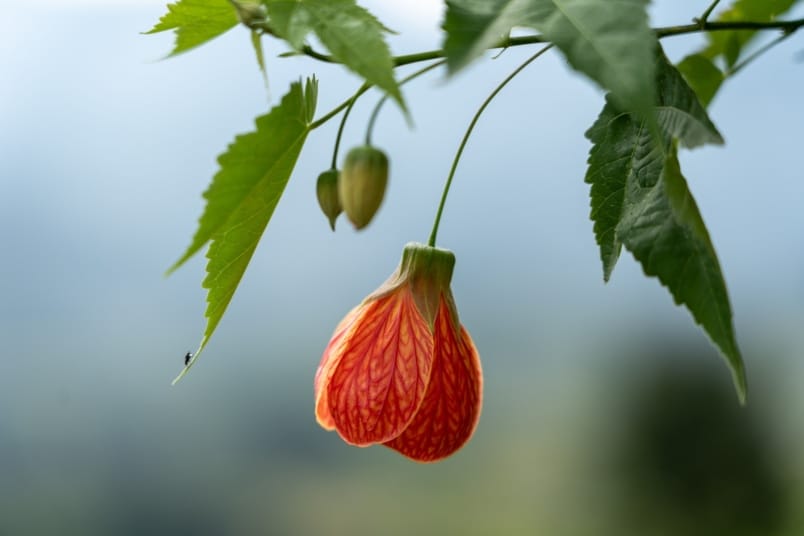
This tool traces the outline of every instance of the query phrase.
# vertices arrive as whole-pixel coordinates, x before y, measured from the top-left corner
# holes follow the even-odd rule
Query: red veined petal
[[[433,359],[433,338],[426,321],[421,317],[407,286],[366,304],[338,346],[338,363],[331,371],[326,387],[330,416],[339,434],[347,443],[362,446],[385,442],[399,435],[413,418],[424,397]]]
[[[339,350],[339,345],[343,337],[359,314],[361,307],[359,306],[352,309],[341,321],[335,329],[331,339],[324,351],[314,379],[315,410],[317,422],[329,432],[336,427],[329,412],[327,391],[324,387],[328,381],[342,354]]]
[[[443,296],[435,322],[433,367],[424,400],[414,418],[402,434],[385,445],[416,461],[423,462],[434,462],[453,454],[470,439],[478,423],[482,404],[482,373],[478,353],[468,333],[462,326],[458,329],[454,326],[450,309]]]

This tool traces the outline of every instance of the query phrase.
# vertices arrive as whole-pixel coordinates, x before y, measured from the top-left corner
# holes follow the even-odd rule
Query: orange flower
[[[482,399],[482,375],[478,353],[467,331],[460,325],[449,285],[455,260],[454,255],[447,250],[411,243],[405,247],[399,268],[384,284],[347,315],[338,326],[324,352],[314,380],[317,422],[327,430],[336,430],[347,443],[361,447],[383,444],[416,461],[433,462],[451,455],[469,440],[478,422]]]

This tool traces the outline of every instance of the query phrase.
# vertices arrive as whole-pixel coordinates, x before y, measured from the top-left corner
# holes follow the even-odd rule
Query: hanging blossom
[[[314,380],[316,419],[323,428],[336,431],[349,444],[364,447],[382,443],[417,462],[434,462],[453,454],[469,440],[477,426],[482,404],[482,373],[478,353],[467,331],[460,324],[450,288],[455,256],[448,250],[412,243],[405,247],[400,265],[393,275],[340,322],[324,352]]]

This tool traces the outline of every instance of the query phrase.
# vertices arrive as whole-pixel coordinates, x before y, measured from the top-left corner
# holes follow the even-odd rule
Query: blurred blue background
[[[602,106],[602,93],[553,55],[541,59],[509,85],[482,118],[458,170],[438,239],[458,256],[453,288],[462,318],[481,353],[486,382],[483,415],[474,439],[455,456],[437,465],[417,465],[384,448],[355,449],[316,426],[311,379],[335,323],[394,270],[405,242],[426,240],[452,156],[475,109],[496,83],[533,51],[512,49],[447,81],[441,71],[404,87],[416,126],[411,131],[394,105],[385,107],[373,137],[391,158],[391,178],[385,204],[369,229],[356,234],[342,218],[333,235],[315,201],[315,177],[328,167],[337,121],[314,132],[226,316],[193,372],[175,388],[169,384],[204,329],[203,256],[199,255],[168,279],[161,276],[187,245],[203,207],[201,194],[216,170],[215,157],[299,77],[316,73],[320,80],[319,116],[350,94],[359,82],[339,69],[303,59],[278,59],[282,44],[265,40],[270,88],[267,96],[245,31],[236,29],[198,50],[164,61],[172,36],[142,36],[165,10],[160,2],[4,2],[0,34],[0,534],[138,535],[265,534],[800,534],[804,532],[804,398],[801,393],[804,304],[804,188],[800,151],[804,128],[801,100],[804,66],[794,61],[804,42],[795,35],[725,85],[710,109],[728,144],[682,153],[682,167],[704,215],[724,268],[751,385],[749,408],[739,409],[726,367],[685,312],[625,254],[605,286],[589,216],[588,189],[583,180],[589,144],[583,136]],[[438,47],[438,3],[364,2],[399,33],[389,40],[396,54]],[[682,24],[702,11],[707,1],[656,2],[650,11],[655,25]],[[360,101],[346,129],[344,147],[360,143],[375,94]],[[704,42],[700,35],[662,41],[675,60]]]

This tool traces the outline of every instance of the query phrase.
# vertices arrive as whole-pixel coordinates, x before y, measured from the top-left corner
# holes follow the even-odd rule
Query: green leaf
[[[683,73],[688,82],[695,90],[704,106],[708,106],[725,80],[734,73],[743,51],[759,33],[754,30],[730,30],[707,33],[708,44],[699,52],[685,57],[678,65],[679,70]],[[762,22],[771,22],[790,9],[801,0],[736,0],[729,8],[718,15],[717,20],[721,22],[748,20]]]
[[[621,242],[615,230],[626,207],[628,183],[653,184],[658,180],[664,165],[664,149],[676,138],[683,146],[691,148],[706,144],[723,144],[723,139],[699,102],[695,93],[660,50],[655,61],[656,83],[659,93],[656,115],[665,147],[658,145],[645,120],[630,114],[620,112],[615,103],[609,100],[595,123],[585,135],[593,142],[585,181],[591,184],[591,217],[603,264],[604,280],[608,281],[620,254]]]
[[[490,48],[498,44],[507,38],[512,28],[519,26],[526,27],[535,27],[538,21],[530,17],[532,0],[447,0],[447,9],[443,26],[445,33],[443,48],[446,55],[448,68],[451,73],[457,72]]]
[[[717,21],[743,21],[748,20],[760,22],[771,22],[792,8],[799,0],[737,0],[717,17]],[[730,69],[737,63],[744,48],[758,33],[754,30],[734,30],[730,31],[709,32],[707,36],[709,43],[701,53],[711,60],[720,57],[724,59],[726,68]]]
[[[566,57],[572,67],[586,75],[611,92],[614,99],[621,108],[650,114],[654,103],[653,61],[657,40],[649,26],[646,8],[647,0],[449,0],[444,26],[447,35],[444,46],[451,72],[456,71],[506,36],[512,28],[519,26],[533,28],[541,32],[547,40],[554,43]]]
[[[731,308],[725,283],[715,251],[697,206],[681,173],[675,152],[671,149],[667,156],[660,180],[652,185],[629,184],[629,204],[617,228],[617,233],[625,246],[641,264],[646,275],[655,276],[671,293],[676,304],[686,306],[726,359],[741,403],[745,402],[747,387],[744,366],[734,333]]]
[[[685,57],[677,66],[678,70],[680,71],[691,88],[694,90],[702,104],[707,107],[719,89],[724,80],[724,75],[714,64],[711,60],[701,54],[692,54]]]
[[[730,304],[717,257],[702,219],[678,166],[675,146],[696,147],[707,143],[720,144],[722,139],[694,92],[660,51],[655,62],[659,95],[656,113],[662,139],[658,140],[649,130],[647,121],[637,114],[621,112],[610,98],[598,118],[586,135],[593,142],[586,179],[591,185],[591,216],[597,241],[600,247],[605,279],[609,278],[623,245],[634,255],[647,275],[656,276],[670,291],[676,303],[686,306],[726,358],[731,368],[741,401],[745,395],[745,373],[733,330]]]
[[[653,136],[641,122],[636,121],[628,114],[619,113],[612,104],[608,103],[595,123],[585,135],[594,143],[588,161],[589,165],[585,180],[591,184],[591,212],[590,217],[593,221],[596,240],[599,246],[605,281],[609,280],[621,252],[622,242],[616,231],[626,206],[626,185],[636,182],[652,183],[657,180],[663,166],[662,151],[655,145]]]
[[[171,270],[179,266],[209,241],[207,275],[202,286],[208,290],[206,316],[208,320],[203,338],[193,358],[174,382],[179,380],[200,355],[223,315],[245,271],[260,238],[270,219],[288,181],[309,131],[314,112],[318,84],[314,80],[308,80],[304,90],[299,82],[293,84],[280,103],[266,115],[257,118],[255,132],[237,136],[234,141],[218,159],[220,168],[208,190],[204,193],[207,203],[192,243],[187,251]]]
[[[354,0],[264,0],[272,28],[277,35],[283,38],[296,50],[301,50],[309,33],[313,32],[333,56],[337,60],[372,84],[382,89],[404,109],[405,107],[399,87],[394,75],[394,62],[383,36],[387,29],[368,11],[356,4]]]
[[[151,34],[169,30],[175,30],[176,39],[174,48],[168,56],[173,56],[202,44],[226,32],[238,23],[237,15],[229,0],[179,0],[178,2],[168,5],[168,11],[152,29],[144,33]]]

